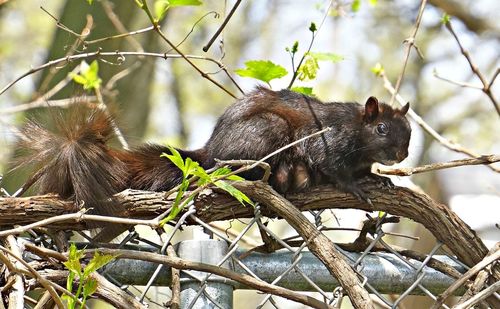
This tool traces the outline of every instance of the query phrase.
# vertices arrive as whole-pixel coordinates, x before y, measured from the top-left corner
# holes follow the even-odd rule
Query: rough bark
[[[327,208],[338,209],[349,208],[370,211],[383,211],[393,215],[405,217],[422,224],[440,241],[446,245],[457,257],[467,265],[472,266],[481,261],[488,252],[486,247],[473,230],[446,206],[433,200],[427,195],[415,192],[409,189],[398,187],[393,189],[382,187],[372,181],[359,184],[368,195],[374,206],[361,202],[349,194],[343,193],[329,186],[325,186],[314,188],[307,192],[294,194],[285,197],[301,211]],[[0,226],[3,230],[10,226],[28,224],[58,215],[70,213],[76,211],[76,206],[68,201],[63,201],[52,195],[18,198],[0,198]],[[214,191],[200,196],[195,203],[197,210],[197,217],[206,222],[252,217],[254,209],[250,206],[243,206],[231,197],[219,192]],[[164,198],[164,193],[127,190],[116,195],[126,208],[124,216],[141,219],[152,218],[164,212],[171,206],[172,200]],[[238,187],[251,196],[264,189],[265,184],[257,182],[240,182]],[[66,222],[58,224],[59,229],[86,229],[85,223]],[[270,217],[279,217],[279,215],[266,206],[266,202],[261,202],[263,214]]]

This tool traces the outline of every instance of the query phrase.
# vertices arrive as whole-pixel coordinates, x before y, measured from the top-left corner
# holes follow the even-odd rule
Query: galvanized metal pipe
[[[392,254],[384,253],[372,253],[365,257],[360,264],[362,274],[368,278],[368,282],[378,291],[383,294],[396,294],[403,293],[416,279],[418,275],[415,269],[410,267],[399,258]],[[280,251],[269,254],[253,253],[241,261],[254,273],[265,282],[271,282],[285,271],[292,263],[293,253],[288,251]],[[144,285],[154,271],[157,265],[153,263],[124,259],[120,259],[110,265],[106,273],[123,284]],[[190,260],[213,264],[217,264],[224,255],[222,247],[225,242],[212,240],[190,240],[179,243],[179,256]],[[324,265],[313,255],[309,252],[303,252],[297,267],[324,291],[331,291],[338,286],[338,282],[330,274]],[[421,284],[434,294],[440,294],[455,280],[427,266],[423,268],[424,277]],[[277,285],[298,291],[315,291],[298,272],[292,269]],[[169,286],[171,275],[169,267],[165,267],[154,283],[157,286]],[[230,284],[232,289],[247,289],[247,287],[220,277],[214,276],[208,280],[226,285]],[[451,266],[460,272],[465,272],[464,268],[446,256],[433,256],[437,259]],[[224,266],[242,274],[246,272],[236,263],[229,263]],[[358,253],[348,253],[351,261],[355,261],[359,257]],[[418,269],[421,263],[414,260],[410,260]],[[411,294],[416,295],[422,294],[419,289],[415,289]],[[183,274],[183,280],[193,280]],[[197,289],[194,285],[200,285],[193,281],[193,289]],[[242,254],[245,251],[237,251]]]

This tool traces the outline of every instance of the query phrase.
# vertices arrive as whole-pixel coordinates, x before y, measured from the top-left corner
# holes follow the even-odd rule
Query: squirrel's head
[[[384,103],[379,103],[375,97],[369,97],[365,104],[363,115],[363,129],[362,136],[365,149],[365,155],[372,160],[387,165],[391,165],[403,161],[408,155],[408,149],[411,132],[411,128],[409,123],[405,116],[409,109],[409,102],[400,109],[395,109]]]

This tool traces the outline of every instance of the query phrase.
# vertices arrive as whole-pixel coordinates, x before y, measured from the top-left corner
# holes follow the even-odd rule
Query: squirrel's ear
[[[367,99],[367,100],[365,104],[365,112],[364,117],[365,121],[370,122],[374,121],[377,118],[379,110],[378,105],[378,99],[372,96]]]
[[[408,111],[410,106],[409,102],[406,102],[408,103],[404,105],[400,110],[400,114],[404,116]]]

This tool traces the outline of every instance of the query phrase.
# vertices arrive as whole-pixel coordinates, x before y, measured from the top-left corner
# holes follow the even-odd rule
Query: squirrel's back
[[[213,167],[215,160],[236,160],[241,159],[258,160],[296,140],[328,127],[332,130],[306,140],[278,153],[267,160],[271,167],[270,184],[280,192],[298,191],[315,184],[332,183],[347,191],[362,197],[354,182],[357,178],[370,174],[369,168],[373,162],[392,164],[406,158],[411,129],[405,117],[408,107],[394,109],[370,97],[364,106],[356,103],[324,103],[313,97],[299,94],[289,90],[274,91],[263,88],[258,88],[229,107],[219,119],[210,138],[204,148],[192,151],[179,150],[182,156],[197,161],[205,168]],[[67,116],[57,118],[56,130],[49,130],[34,122],[28,122],[23,131],[25,138],[22,145],[32,153],[24,160],[36,162],[39,168],[32,178],[39,184],[39,193],[57,193],[62,197],[84,202],[87,208],[94,207],[102,214],[113,213],[108,209],[111,195],[127,188],[160,191],[171,189],[180,182],[182,175],[176,166],[161,154],[170,152],[166,146],[147,144],[129,151],[113,149],[107,144],[113,137],[113,121],[104,111],[77,108]],[[263,173],[257,169],[242,175],[249,180],[259,179]]]

